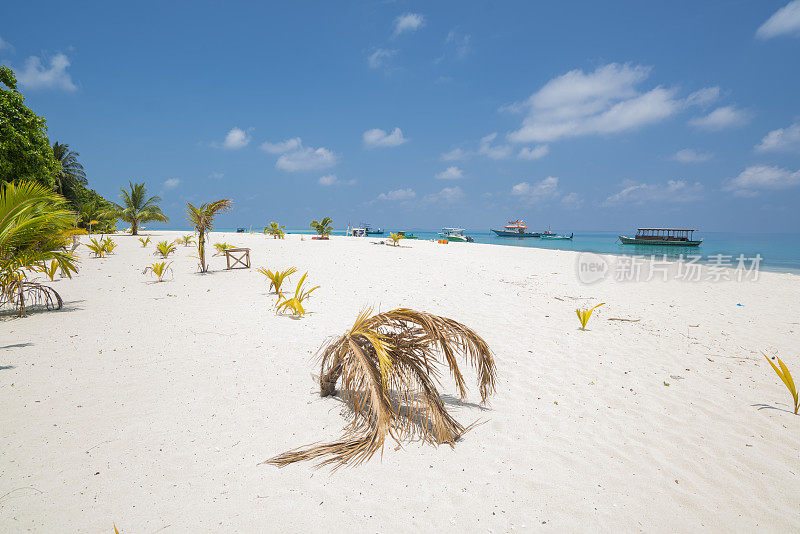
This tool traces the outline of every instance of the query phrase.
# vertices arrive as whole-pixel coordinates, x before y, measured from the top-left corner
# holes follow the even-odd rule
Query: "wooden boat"
[[[553,240],[572,240],[575,233],[571,233],[570,236],[560,235],[542,235],[541,237],[542,239]]]
[[[418,239],[418,236],[408,232],[402,231],[398,231],[397,234],[401,236],[405,239]]]
[[[366,232],[365,228],[361,227],[355,227],[348,224],[345,234],[346,236],[357,237],[366,237]]]
[[[529,228],[525,224],[524,220],[519,219],[514,221],[509,221],[503,230],[489,229],[499,237],[536,238],[547,236],[553,236],[556,234],[549,230],[542,232],[528,232]]]
[[[369,224],[363,223],[362,224],[364,229],[367,236],[372,235],[383,235],[384,232],[382,228],[372,228]]]
[[[695,240],[693,234],[697,229],[656,228],[639,228],[634,238],[620,235],[619,238],[622,244],[647,245],[672,246],[690,246],[694,247],[698,246],[702,243],[703,239]]]
[[[448,241],[459,242],[473,242],[473,238],[469,236],[464,236],[464,229],[460,228],[443,228],[439,235],[448,240]]]

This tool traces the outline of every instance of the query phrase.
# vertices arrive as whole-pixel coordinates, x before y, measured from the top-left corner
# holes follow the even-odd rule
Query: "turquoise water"
[[[660,258],[665,253],[668,259],[678,260],[679,256],[700,255],[703,262],[717,262],[713,256],[720,254],[733,258],[723,258],[722,262],[730,261],[732,267],[736,267],[738,257],[741,253],[748,259],[747,266],[751,264],[751,258],[761,255],[760,268],[767,271],[800,273],[800,234],[751,234],[704,232],[695,235],[705,239],[699,247],[672,247],[622,245],[618,239],[618,234],[631,235],[631,231],[621,232],[575,232],[573,241],[557,241],[534,238],[519,238],[499,237],[487,230],[468,230],[464,233],[473,237],[475,242],[492,244],[608,254],[646,256],[656,255]],[[422,239],[436,239],[440,230],[402,229],[417,235]],[[314,234],[312,229],[288,229],[288,233]],[[382,236],[369,236],[373,238],[388,238],[389,233],[398,230],[386,228]],[[219,229],[216,231],[235,231],[235,229]],[[458,243],[457,246],[469,246],[469,243]],[[342,230],[333,235],[345,235]]]

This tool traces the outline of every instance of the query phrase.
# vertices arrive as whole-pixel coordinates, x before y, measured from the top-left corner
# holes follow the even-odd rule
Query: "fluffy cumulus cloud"
[[[520,128],[508,135],[509,140],[516,143],[547,142],[573,137],[624,132],[662,121],[679,111],[687,103],[676,98],[676,90],[658,87],[642,92],[639,87],[649,75],[650,67],[614,63],[597,68],[593,73],[574,70],[551,80],[524,102],[505,107],[507,111],[525,112],[526,116]]]
[[[546,156],[549,152],[549,145],[545,144],[537,145],[533,147],[525,147],[521,148],[517,155],[518,159],[531,160],[535,160],[540,159]]]
[[[555,198],[559,193],[559,178],[550,176],[538,182],[532,184],[528,182],[522,182],[513,186],[511,190],[512,195],[519,197],[529,203],[535,203]]]
[[[459,179],[463,177],[463,171],[459,167],[455,166],[451,166],[440,172],[435,175],[435,178],[445,180],[454,180]]]
[[[427,194],[423,199],[423,201],[429,203],[441,203],[450,204],[458,201],[464,198],[464,193],[460,186],[453,187],[447,187],[436,193]]]
[[[59,53],[49,58],[46,66],[39,57],[31,56],[25,62],[24,67],[16,72],[16,76],[20,84],[27,89],[59,89],[71,92],[77,90],[77,86],[73,82],[70,75],[67,70],[71,63],[66,55]]]
[[[336,164],[338,159],[336,154],[326,148],[300,147],[296,149],[282,154],[278,159],[276,163],[276,167],[283,170],[292,172],[318,170],[330,168]]]
[[[687,148],[677,151],[672,157],[673,160],[681,163],[700,163],[708,161],[713,158],[713,154],[709,152],[703,152]]]
[[[378,48],[371,53],[367,58],[368,66],[373,69],[378,69],[387,66],[390,59],[396,55],[397,51],[389,49]]]
[[[560,201],[562,208],[572,210],[578,209],[582,206],[583,202],[582,198],[579,194],[575,193],[570,193],[563,196]]]
[[[440,159],[443,161],[458,161],[463,160],[469,157],[469,152],[466,151],[460,148],[456,148],[448,152],[441,154]]]
[[[606,198],[603,205],[608,206],[617,206],[623,204],[636,204],[660,202],[682,203],[696,201],[702,197],[703,185],[698,182],[690,183],[683,180],[671,180],[664,184],[657,183],[655,184],[639,183],[632,181],[623,182],[622,189]]]
[[[378,195],[377,200],[398,201],[407,201],[415,198],[416,194],[414,190],[410,188],[400,189],[390,191],[386,193],[382,193]]]
[[[793,0],[777,11],[757,29],[756,35],[758,38],[765,39],[781,36],[800,36],[800,0]]]
[[[282,154],[299,148],[303,145],[300,137],[296,137],[275,143],[265,142],[259,147],[264,151],[271,154]]]
[[[407,13],[399,16],[395,19],[393,35],[396,37],[404,33],[414,32],[422,27],[425,22],[423,15],[416,13]]]
[[[400,127],[395,127],[390,133],[378,128],[368,130],[363,133],[363,142],[366,148],[387,147],[394,147],[405,143],[409,140],[404,137]]]
[[[710,131],[718,131],[732,127],[743,125],[749,121],[749,113],[734,106],[724,106],[716,109],[704,116],[694,118],[689,121],[689,124],[699,129]]]
[[[482,138],[480,142],[477,154],[496,160],[508,158],[512,154],[513,150],[511,146],[507,144],[493,144],[498,135],[496,132]]]
[[[348,180],[343,180],[339,179],[336,175],[332,174],[321,176],[318,180],[318,184],[327,187],[331,186],[350,185],[354,185],[358,182],[354,179]]]
[[[215,148],[219,148],[231,150],[237,150],[243,148],[249,144],[251,138],[248,132],[238,127],[233,127],[227,134],[223,142],[221,143],[213,142],[212,144]]]
[[[163,187],[168,190],[175,189],[181,182],[180,180],[176,178],[171,178],[173,179],[168,179],[163,183]]]
[[[800,153],[800,123],[795,123],[785,128],[782,128],[771,131],[767,134],[755,148],[758,152],[796,152]]]
[[[715,86],[701,89],[692,93],[686,98],[685,102],[687,106],[693,106],[706,107],[720,98],[720,87]]]
[[[748,167],[736,177],[726,183],[724,189],[730,191],[740,196],[752,196],[756,194],[758,190],[777,190],[800,186],[800,170],[794,172],[776,166],[757,165]]]

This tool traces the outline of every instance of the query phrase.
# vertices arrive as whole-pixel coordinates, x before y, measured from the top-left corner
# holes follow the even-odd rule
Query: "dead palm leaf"
[[[265,463],[283,466],[299,461],[322,458],[318,466],[334,464],[337,468],[349,463],[357,465],[371,458],[375,452],[382,449],[387,434],[397,441],[418,438],[435,445],[447,443],[451,445],[468,430],[448,414],[436,387],[440,380],[439,364],[446,364],[457,386],[462,400],[466,397],[465,381],[458,366],[457,357],[462,355],[477,372],[482,404],[495,389],[496,368],[490,349],[484,340],[470,328],[451,319],[409,309],[401,308],[370,316],[371,310],[362,311],[349,331],[323,346],[319,353],[321,359],[320,390],[323,397],[335,394],[337,381],[341,381],[341,397],[352,407],[352,419],[339,440],[330,443],[303,447],[289,451],[269,459]]]

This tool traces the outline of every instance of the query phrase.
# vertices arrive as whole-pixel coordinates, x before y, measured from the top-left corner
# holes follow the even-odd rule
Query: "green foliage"
[[[268,226],[264,228],[264,234],[272,235],[274,239],[285,239],[285,226],[281,226],[276,222],[270,222]]]
[[[314,220],[310,223],[310,227],[314,229],[320,237],[325,237],[329,236],[332,232],[334,228],[332,226],[332,219],[328,217],[324,217],[321,221]]]
[[[215,255],[219,255],[223,253],[223,251],[227,249],[234,248],[234,246],[229,244],[225,242],[218,242],[213,245],[215,247],[216,251]]]
[[[87,183],[86,175],[83,166],[78,160],[79,153],[70,150],[68,144],[62,144],[58,142],[54,142],[52,148],[54,156],[60,163],[60,169],[56,176],[55,185],[56,191],[68,200],[75,205],[81,191],[84,190]]]
[[[194,236],[190,234],[186,234],[188,235],[183,235],[183,236],[176,240],[176,242],[182,243],[185,247],[187,247],[195,242]]]
[[[206,233],[213,229],[213,223],[214,219],[219,213],[230,210],[232,206],[232,199],[221,199],[209,203],[205,203],[197,207],[187,202],[187,219],[198,232],[198,238],[197,242],[198,248],[198,257],[201,272],[206,272],[208,267],[205,261],[205,249]]]
[[[395,233],[390,233],[390,237],[392,241],[394,246],[398,246],[400,240],[405,238],[403,235]]]
[[[281,301],[279,295],[279,300],[277,304],[277,310],[283,313],[290,311],[293,316],[297,318],[304,316],[306,312],[302,304],[304,300],[306,300],[314,290],[318,289],[321,286],[316,286],[308,290],[304,289],[304,283],[308,273],[306,272],[301,278],[297,285],[295,292],[294,297],[290,299],[285,299]]]
[[[99,240],[96,238],[91,238],[90,243],[87,243],[86,245],[94,255],[95,258],[103,258],[107,252],[107,248],[105,240]]]
[[[577,314],[583,331],[585,331],[585,327],[589,320],[591,316],[594,309],[605,304],[606,303],[601,303],[587,310],[583,309],[576,309]]]
[[[139,240],[143,248],[148,246],[146,245],[148,245],[150,241],[150,237],[148,236],[145,238],[139,238]]]
[[[792,376],[787,367],[779,357],[775,356],[779,363],[780,368],[773,363],[767,355],[762,353],[765,357],[772,368],[782,381],[789,391],[792,396],[794,404],[794,414],[797,415],[800,408],[800,398]]]
[[[113,254],[115,249],[117,245],[108,235],[106,238],[102,240],[103,245],[105,249],[105,253],[108,254]]]
[[[156,248],[155,254],[159,254],[161,257],[166,259],[170,253],[174,253],[176,250],[175,245],[165,240],[157,243]]]
[[[282,272],[277,270],[274,273],[266,268],[259,268],[258,271],[266,276],[270,281],[269,289],[271,290],[274,288],[275,292],[278,296],[278,301],[282,297],[281,286],[286,278],[297,271],[296,267],[291,267]]]
[[[111,212],[112,216],[130,224],[132,235],[138,235],[139,228],[142,223],[153,222],[168,222],[169,218],[164,214],[158,204],[162,199],[157,196],[147,197],[147,190],[144,183],[133,183],[129,181],[129,189],[120,188],[121,192],[122,206],[111,202],[112,208]]]
[[[80,202],[77,206],[77,223],[79,227],[88,229],[90,234],[93,230],[100,233],[110,233],[115,231],[115,223],[116,221],[109,203],[100,197],[85,201]]]
[[[149,271],[157,277],[157,282],[162,282],[164,274],[166,274],[167,270],[171,270],[170,266],[172,262],[167,263],[166,261],[152,263],[144,269],[143,274],[145,274]]]
[[[56,182],[56,176],[60,171],[60,165],[54,154],[46,133],[47,129],[45,119],[37,115],[24,104],[24,96],[18,90],[15,76],[9,67],[0,66],[0,182],[21,180],[32,181],[48,187],[53,187]]]
[[[57,261],[51,260],[50,264],[43,263],[40,267],[41,272],[48,276],[48,277],[51,282],[54,281],[54,278],[59,266]]]

